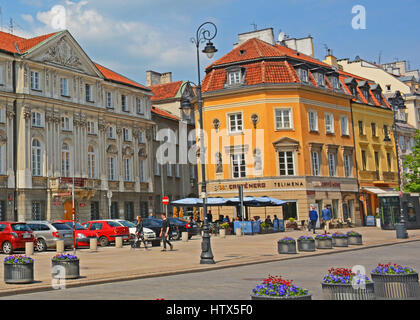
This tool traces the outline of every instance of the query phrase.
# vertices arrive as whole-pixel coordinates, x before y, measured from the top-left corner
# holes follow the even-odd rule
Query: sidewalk
[[[365,248],[420,240],[420,230],[409,230],[409,239],[396,239],[396,231],[385,231],[375,228],[360,227],[351,229],[360,232],[363,236],[364,246],[351,246],[347,248],[335,248],[331,250],[318,250],[314,252],[305,252],[294,255],[278,255],[277,250],[277,240],[286,236],[296,238],[302,235],[312,235],[307,231],[297,231],[240,237],[228,236],[224,239],[215,236],[211,238],[212,249],[216,265],[200,265],[201,239],[198,235],[187,242],[174,241],[174,251],[161,252],[161,247],[154,247],[148,251],[141,249],[132,249],[128,246],[119,249],[114,247],[98,248],[97,252],[93,253],[86,249],[77,250],[77,255],[80,260],[80,269],[81,279],[67,280],[66,286],[71,287],[102,283],[161,276],[215,269],[251,264],[294,259],[314,255],[323,255],[352,250],[359,250]],[[0,282],[0,296],[29,292],[51,290],[51,258],[55,255],[54,251],[35,253],[33,257],[35,261],[35,283],[31,284],[12,285]],[[0,263],[0,273],[3,277],[3,263]],[[338,229],[339,232],[345,232],[349,229]]]

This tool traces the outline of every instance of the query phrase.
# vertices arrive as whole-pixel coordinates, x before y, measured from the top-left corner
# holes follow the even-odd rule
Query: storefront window
[[[382,218],[382,225],[384,229],[390,229],[394,228],[395,223],[399,223],[400,213],[399,215],[400,210],[399,199],[396,195],[396,197],[381,197],[380,200],[380,211]]]

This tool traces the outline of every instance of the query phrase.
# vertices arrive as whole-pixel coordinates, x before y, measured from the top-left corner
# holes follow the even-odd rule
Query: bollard
[[[26,256],[30,256],[34,254],[34,244],[31,240],[31,242],[26,242],[25,245],[25,254]]]
[[[188,240],[188,232],[182,232],[182,240],[183,242],[187,242]]]
[[[236,231],[236,235],[237,237],[241,237],[242,236],[242,232],[241,228],[237,228]]]
[[[219,233],[220,238],[225,238],[226,236],[226,229],[221,229],[220,228]]]
[[[64,253],[64,240],[57,240],[56,243],[56,252],[59,253]]]
[[[121,237],[116,237],[115,240],[115,247],[118,248],[122,248],[123,246],[123,238]]]
[[[97,250],[97,238],[91,238],[90,241],[90,251],[92,252],[96,252]]]

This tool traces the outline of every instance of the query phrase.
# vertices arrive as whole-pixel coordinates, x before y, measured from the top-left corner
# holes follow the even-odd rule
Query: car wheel
[[[37,239],[37,245],[36,247],[37,251],[42,252],[47,250],[47,246],[45,240],[41,239]]]
[[[104,236],[103,236],[99,238],[99,242],[102,247],[105,247],[109,245],[109,243],[108,239]]]
[[[2,246],[2,249],[5,254],[11,254],[13,253],[13,249],[12,245],[9,241],[5,241]]]

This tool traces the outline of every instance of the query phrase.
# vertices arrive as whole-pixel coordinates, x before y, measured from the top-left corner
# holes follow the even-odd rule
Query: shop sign
[[[73,180],[74,182],[74,186],[77,187],[84,187],[85,183],[85,179],[83,178],[74,178],[74,179],[71,177],[61,177],[60,180],[60,184],[73,184]]]

